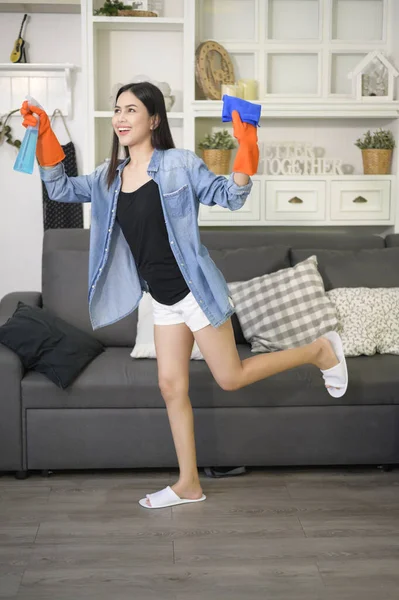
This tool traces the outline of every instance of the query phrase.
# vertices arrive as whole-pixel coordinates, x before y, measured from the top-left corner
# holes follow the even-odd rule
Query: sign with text
[[[264,160],[267,174],[272,175],[284,175],[288,176],[305,175],[332,175],[334,174],[343,175],[342,167],[342,160],[335,158],[327,158],[319,155],[325,151],[320,148],[315,148],[309,143],[289,142],[264,145]]]

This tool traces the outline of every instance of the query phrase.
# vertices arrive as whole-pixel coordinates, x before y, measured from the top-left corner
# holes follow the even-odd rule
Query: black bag
[[[42,181],[43,205],[43,218],[44,230],[62,228],[83,228],[83,208],[81,203],[67,203],[54,201],[49,198],[45,184]],[[62,145],[65,156],[63,162],[66,174],[70,177],[74,177],[78,175],[75,147],[73,143],[63,115],[57,108],[51,118],[51,126],[57,114],[61,117],[70,141],[66,145]]]

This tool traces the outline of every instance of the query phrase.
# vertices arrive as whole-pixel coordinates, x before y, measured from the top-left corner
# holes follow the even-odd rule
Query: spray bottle
[[[33,173],[36,153],[36,147],[38,138],[39,124],[39,119],[38,115],[35,115],[37,122],[35,126],[28,126],[16,159],[14,166],[14,170],[22,173],[31,174]],[[32,96],[26,96],[26,99],[31,106],[35,106],[42,108],[38,102]]]

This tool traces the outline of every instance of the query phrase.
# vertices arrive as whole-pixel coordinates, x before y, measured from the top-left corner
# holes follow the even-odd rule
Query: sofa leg
[[[18,480],[23,480],[27,478],[28,478],[28,471],[24,470],[20,470],[22,471],[17,471],[15,474],[15,478]]]

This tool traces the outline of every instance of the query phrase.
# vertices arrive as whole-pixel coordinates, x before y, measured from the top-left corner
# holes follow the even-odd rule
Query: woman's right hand
[[[36,154],[39,164],[44,167],[48,166],[53,166],[61,162],[65,157],[63,150],[56,137],[51,127],[50,121],[48,116],[44,110],[38,107],[29,104],[28,101],[24,101],[20,110],[23,120],[22,125],[26,127],[30,126],[35,127],[37,124],[37,119],[39,119],[38,142],[37,140]]]
[[[49,118],[46,112],[42,109],[38,107],[33,105],[29,105],[28,101],[25,99],[20,110],[21,114],[24,118],[22,124],[25,128],[29,126],[35,127],[39,117],[39,136],[43,134],[50,127],[50,123]]]

